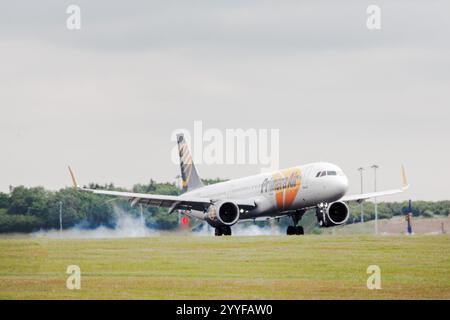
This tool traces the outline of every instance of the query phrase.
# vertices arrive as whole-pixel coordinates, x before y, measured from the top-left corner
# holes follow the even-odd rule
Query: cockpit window
[[[344,176],[344,173],[341,171],[336,171],[332,170],[334,171],[321,171],[317,173],[315,177],[334,176]]]

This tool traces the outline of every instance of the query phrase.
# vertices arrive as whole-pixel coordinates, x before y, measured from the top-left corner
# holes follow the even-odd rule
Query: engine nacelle
[[[335,202],[330,204],[326,207],[322,207],[317,208],[316,213],[317,218],[321,227],[330,227],[344,224],[347,220],[350,214],[348,206],[343,202]]]
[[[237,204],[233,202],[229,201],[222,201],[214,204],[209,207],[206,215],[206,219],[209,224],[214,227],[221,226],[231,226],[235,224],[239,220],[240,214],[240,210]]]

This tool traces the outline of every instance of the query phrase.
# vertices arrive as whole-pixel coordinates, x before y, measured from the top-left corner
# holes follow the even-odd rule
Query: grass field
[[[167,236],[127,239],[88,240],[26,239],[0,239],[0,299],[239,299],[450,299],[450,239],[449,235],[431,236],[326,236],[311,235],[298,237],[219,237]],[[381,269],[382,290],[368,290],[366,286],[367,277],[366,270],[369,265],[378,265]],[[81,269],[81,290],[66,289],[67,265],[78,265]]]

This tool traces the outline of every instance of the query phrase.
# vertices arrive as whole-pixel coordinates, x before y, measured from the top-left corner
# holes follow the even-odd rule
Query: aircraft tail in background
[[[182,188],[183,192],[191,191],[195,189],[199,188],[203,186],[203,184],[199,176],[195,166],[190,152],[188,146],[186,142],[183,134],[177,134],[177,141],[180,159],[180,163],[182,183]]]

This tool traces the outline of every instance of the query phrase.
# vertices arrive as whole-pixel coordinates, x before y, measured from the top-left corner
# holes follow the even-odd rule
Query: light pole
[[[360,173],[361,189],[361,194],[363,194],[363,173],[364,169],[365,168],[362,167],[358,168],[358,170]],[[364,223],[364,214],[363,203],[361,200],[360,205],[361,219],[361,223]]]
[[[375,218],[375,234],[378,234],[378,220],[377,203],[377,199],[375,196],[374,200]],[[373,169],[374,169],[374,192],[377,192],[377,169],[379,169],[379,166],[375,164],[370,167]]]
[[[63,202],[61,201],[59,201],[59,217],[60,227],[60,231],[64,230],[63,229],[62,222],[62,210]]]

